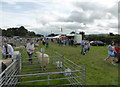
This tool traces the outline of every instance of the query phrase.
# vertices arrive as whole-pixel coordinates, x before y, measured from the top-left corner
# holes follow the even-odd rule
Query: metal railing
[[[74,87],[79,85],[80,86],[84,86],[86,81],[85,80],[85,66],[79,66],[73,62],[62,55],[54,51],[51,51],[47,52],[46,50],[45,54],[46,52],[49,56],[50,60],[50,64],[46,67],[46,71],[41,71],[43,70],[39,67],[37,66],[41,66],[38,63],[37,57],[33,57],[33,63],[35,64],[29,64],[29,61],[26,61],[30,58],[24,58],[24,57],[23,55],[22,62],[22,72],[24,73],[21,73],[26,75],[17,75],[14,77],[19,77],[21,78],[20,82],[16,83],[19,84],[34,83],[38,83],[38,81],[40,86],[41,82],[46,82],[47,85],[54,85],[61,86],[70,85]],[[60,80],[65,80],[66,82],[67,83],[62,82],[64,83],[57,84],[53,84],[53,81],[59,81],[63,82]],[[56,63],[57,61],[62,62],[62,67],[58,68]],[[69,72],[65,72],[65,70],[68,68],[72,70]],[[70,75],[66,75],[66,73],[70,73]],[[22,51],[22,55],[23,54],[26,52]],[[28,80],[32,78],[35,80]],[[55,65],[53,66],[51,68],[51,65]],[[25,82],[26,77],[27,79]],[[43,57],[46,58],[48,57]],[[57,71],[59,72],[56,72]],[[37,78],[38,77],[40,78]]]
[[[21,71],[21,56],[19,52],[17,52],[18,54],[13,56],[13,58],[9,58],[13,60],[13,61],[0,75],[0,87],[15,87],[15,86],[17,83],[19,79],[18,77],[12,77],[10,76],[18,75]],[[13,82],[14,84],[15,85],[12,84]]]
[[[41,67],[40,69],[40,64],[38,63],[38,59],[37,57],[33,57],[33,64],[29,64],[28,59],[30,58],[25,58],[24,54],[26,53],[25,51],[21,51],[21,53],[15,57],[13,62],[0,74],[0,87],[13,87],[21,85],[28,85],[33,83],[39,85],[46,83],[43,85],[54,85],[55,87],[62,86],[67,86],[76,87],[81,86],[81,87],[85,86],[85,66],[79,66],[72,61],[68,59],[62,55],[54,51],[47,52],[47,51],[43,53],[47,53],[49,56],[50,60],[50,64],[47,66],[45,71],[42,71]],[[59,62],[57,61],[62,62],[62,63],[61,67],[58,67],[56,62]],[[64,71],[69,68],[72,71]],[[45,56],[44,58],[46,58]]]

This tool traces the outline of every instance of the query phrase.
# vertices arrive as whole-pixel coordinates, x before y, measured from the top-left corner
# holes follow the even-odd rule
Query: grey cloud
[[[85,11],[91,11],[89,10],[94,11],[99,11],[97,10],[101,11],[102,10],[106,10],[105,7],[104,7],[100,4],[99,3],[87,2],[78,2],[74,3],[75,6],[84,10]]]
[[[76,11],[73,11],[67,20],[68,23],[69,21],[72,22],[85,23],[92,23],[95,21],[93,20],[99,19],[103,19],[106,14],[105,13],[97,12],[99,11],[88,13]],[[87,14],[91,14],[90,15],[88,18]]]
[[[84,29],[84,30],[88,28],[85,26],[83,27],[79,24],[69,24],[71,25],[66,25],[64,26],[65,28],[73,30],[74,29],[75,30],[80,29]]]
[[[89,23],[94,21],[90,19],[89,21],[89,16],[88,18],[84,12],[80,12],[80,11],[75,10],[73,11],[72,11],[68,18],[62,18],[62,17],[58,19],[58,21],[65,22],[72,22],[85,23]]]
[[[109,9],[108,8],[108,12],[109,12],[116,17],[118,17],[118,12],[120,12],[120,5],[119,4],[115,4],[114,6]]]
[[[114,23],[111,23],[107,26],[111,28],[116,28],[117,29],[118,28],[118,24]]]
[[[31,28],[28,30],[34,30],[36,34],[48,35],[50,33],[48,29],[45,30],[45,28]]]
[[[87,19],[89,18],[87,18],[85,13],[77,11],[72,11],[72,12],[68,19],[66,20],[72,22],[77,22],[82,23],[90,21]]]
[[[50,23],[48,21],[42,18],[38,18],[40,19],[36,19],[36,22],[39,24],[46,25],[44,24]]]
[[[116,10],[114,9],[118,6],[113,6],[112,8],[108,9],[107,7],[103,7],[102,5],[98,3],[88,2],[76,2],[78,3],[74,3],[74,7],[75,6],[79,9],[83,9],[83,11],[73,10],[68,18],[59,18],[59,21],[70,22],[86,23],[93,23],[95,19],[96,20],[107,19],[112,19],[113,15],[116,15]],[[110,13],[112,14],[106,17],[106,14],[107,16],[109,12]],[[90,14],[89,15],[89,16],[86,15]]]
[[[48,25],[49,29],[49,30],[47,28],[46,33],[49,31],[51,30],[50,29],[55,31],[59,31],[59,30],[58,26],[62,26],[64,30],[65,29],[72,30],[80,29],[87,30],[87,28],[89,32],[89,29],[92,33],[94,31],[94,33],[97,33],[98,31],[90,30],[89,27],[84,26],[83,28],[80,24],[83,23],[87,25],[88,24],[94,24],[94,21],[97,20],[112,19],[114,15],[116,18],[116,12],[115,8],[117,8],[117,6],[114,6],[108,9],[109,8],[105,7],[98,3],[88,2],[76,2],[78,3],[74,3],[74,7],[75,5],[78,9],[72,11],[68,17],[67,18],[61,17],[57,17],[59,18],[54,21],[55,22],[62,22],[65,24],[56,24],[56,27],[53,23],[53,25],[48,24],[53,20],[46,20],[43,18],[42,17],[40,21],[40,19],[36,21],[39,23],[43,24],[44,26]],[[108,31],[107,28],[116,28],[118,27],[117,24],[110,24],[107,26],[98,25],[99,28],[104,30]],[[75,22],[78,24],[69,24],[69,22]],[[83,9],[83,11],[77,10],[79,9]],[[41,32],[45,33],[44,31]],[[89,13],[89,17],[88,15]]]

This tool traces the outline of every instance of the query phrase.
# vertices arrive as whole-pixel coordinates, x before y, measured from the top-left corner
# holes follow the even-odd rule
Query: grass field
[[[113,65],[108,61],[104,61],[104,57],[105,59],[108,55],[107,48],[107,46],[92,46],[90,52],[85,55],[81,55],[80,52],[81,48],[80,46],[76,47],[66,46],[61,46],[63,47],[58,46],[58,44],[51,43],[49,48],[47,49],[49,50],[53,50],[57,51],[62,54],[64,54],[64,56],[68,58],[77,64],[81,66],[81,65],[85,65],[86,67],[86,85],[117,85],[118,83],[118,65],[115,66]]]
[[[80,66],[85,65],[86,67],[86,85],[118,85],[118,65],[115,66],[113,65],[108,61],[104,61],[104,57],[105,58],[108,56],[107,51],[107,46],[92,46],[90,50],[90,52],[89,52],[85,55],[81,55],[80,53],[81,47],[79,46],[75,47],[67,46],[61,46],[61,48],[58,44],[52,43],[51,42],[49,48],[46,48],[47,51],[52,50],[56,51],[61,54],[62,54],[67,58],[71,60],[76,63],[76,64]],[[39,50],[44,47],[45,48],[44,46],[40,45],[40,48],[36,50]],[[32,85],[37,85],[34,83],[29,83]],[[27,57],[27,54],[25,54],[24,57]],[[24,73],[23,71],[22,73]],[[65,82],[64,80],[63,82]]]

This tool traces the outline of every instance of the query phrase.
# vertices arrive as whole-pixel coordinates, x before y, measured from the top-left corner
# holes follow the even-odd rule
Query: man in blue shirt
[[[85,42],[86,44],[85,38],[84,38],[81,43],[82,51],[81,49],[81,54],[84,55],[85,55]]]

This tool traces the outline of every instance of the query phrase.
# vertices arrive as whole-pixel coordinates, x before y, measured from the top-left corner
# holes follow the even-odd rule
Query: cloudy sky
[[[87,34],[96,34],[107,33],[112,32],[116,34],[118,33],[118,0],[1,0],[0,8],[0,28],[4,28],[5,29],[11,27],[16,27],[25,26],[28,30],[33,31],[40,34],[48,34],[52,32],[56,33],[60,33],[60,29],[62,26],[63,32],[64,33],[69,33],[72,31],[77,31],[75,32],[83,31]]]

